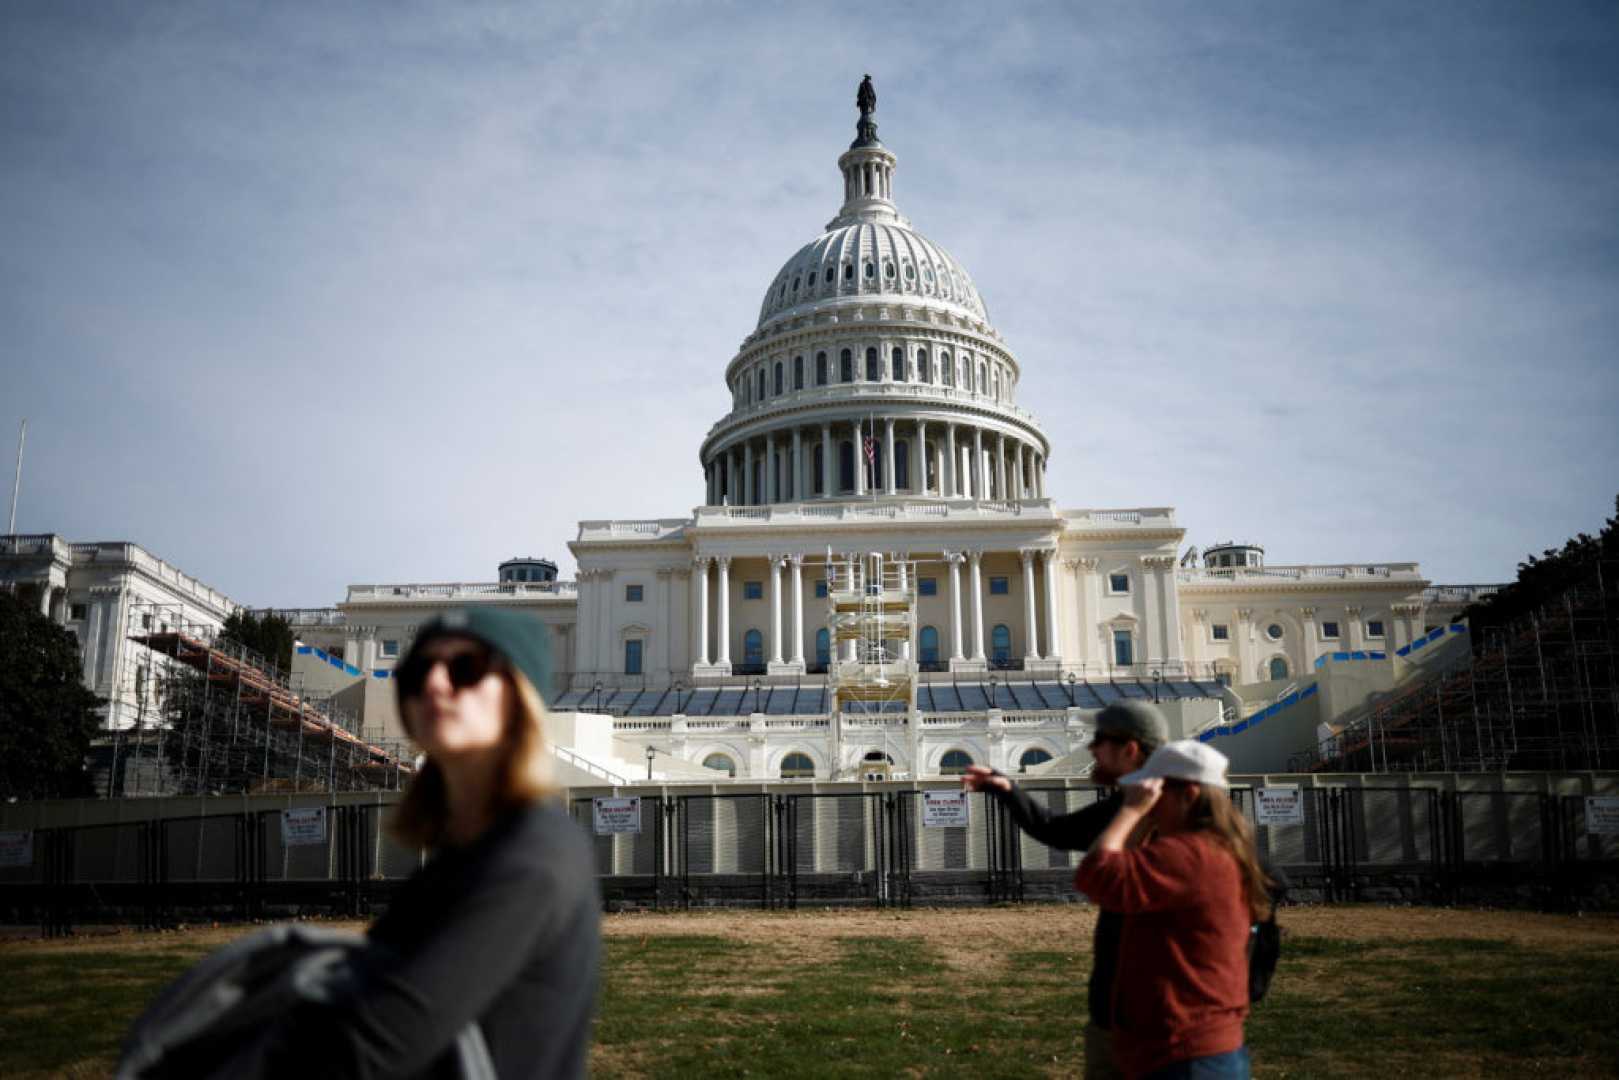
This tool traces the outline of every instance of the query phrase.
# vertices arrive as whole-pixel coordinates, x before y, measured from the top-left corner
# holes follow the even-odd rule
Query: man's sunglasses
[[[1092,749],[1102,744],[1124,745],[1134,740],[1123,736],[1111,733],[1096,733],[1089,742],[1087,749]]]
[[[499,669],[494,656],[487,650],[478,649],[455,654],[447,659],[437,656],[413,656],[394,671],[394,678],[398,681],[401,698],[413,698],[419,695],[432,668],[440,663],[444,664],[452,687],[458,692],[480,683],[492,670]]]

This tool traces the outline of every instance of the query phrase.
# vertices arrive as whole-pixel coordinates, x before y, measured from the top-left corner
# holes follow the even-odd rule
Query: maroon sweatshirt
[[[1243,1023],[1248,1011],[1247,947],[1251,924],[1237,860],[1208,833],[1195,832],[1158,837],[1142,847],[1123,852],[1090,851],[1076,872],[1076,887],[1103,908],[1125,914],[1113,995],[1111,1025],[1115,1057],[1126,1077],[1140,1077],[1174,1062],[1233,1051],[1244,1045]]]

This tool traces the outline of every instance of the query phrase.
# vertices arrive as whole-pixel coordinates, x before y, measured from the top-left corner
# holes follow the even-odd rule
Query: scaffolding
[[[116,691],[135,721],[127,727],[115,725],[107,740],[103,790],[107,796],[219,794],[307,791],[397,790],[414,773],[413,753],[406,741],[382,739],[360,730],[353,714],[333,707],[331,697],[308,694],[274,663],[234,641],[222,638],[214,626],[185,621],[183,609],[163,603],[131,603],[125,638],[143,648],[124,672]]]
[[[827,561],[827,626],[835,654],[830,660],[831,707],[840,729],[852,717],[874,721],[883,735],[885,749],[871,752],[861,766],[862,779],[894,779],[894,756],[886,748],[890,721],[908,722],[915,709],[917,666],[915,659],[916,599],[914,565],[907,559],[872,553]]]
[[[1486,631],[1457,668],[1438,672],[1377,702],[1312,751],[1293,756],[1296,766],[1314,771],[1398,771],[1489,772],[1507,770],[1594,770],[1619,768],[1619,563],[1603,562],[1589,580],[1562,593],[1515,623]]]

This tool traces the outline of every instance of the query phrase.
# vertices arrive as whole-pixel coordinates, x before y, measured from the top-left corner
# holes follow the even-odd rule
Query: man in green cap
[[[1023,831],[1050,847],[1062,850],[1088,850],[1122,806],[1122,795],[1115,790],[1106,798],[1073,813],[1054,816],[1002,773],[982,766],[970,766],[962,780],[967,791],[983,791],[1006,808]],[[1111,787],[1119,778],[1142,767],[1152,752],[1170,740],[1167,723],[1157,709],[1145,702],[1123,701],[1105,707],[1096,715],[1094,735],[1088,747],[1095,761],[1090,777],[1100,785]],[[1111,1080],[1121,1076],[1113,1062],[1108,1028],[1114,976],[1117,967],[1122,915],[1104,910],[1099,913],[1094,935],[1093,964],[1088,987],[1089,1019],[1085,1034],[1085,1075],[1088,1080]]]

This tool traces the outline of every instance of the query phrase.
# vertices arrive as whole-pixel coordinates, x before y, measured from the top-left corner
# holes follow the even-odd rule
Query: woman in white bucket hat
[[[1250,926],[1269,912],[1269,882],[1258,861],[1251,828],[1229,799],[1226,756],[1196,740],[1182,740],[1159,747],[1138,771],[1123,776],[1124,804],[1076,873],[1076,885],[1101,907],[1125,913],[1112,1009],[1114,1054],[1126,1077],[1172,1080],[1183,1077],[1247,1078],[1250,1074],[1242,1027],[1249,1007],[1247,951]]]

